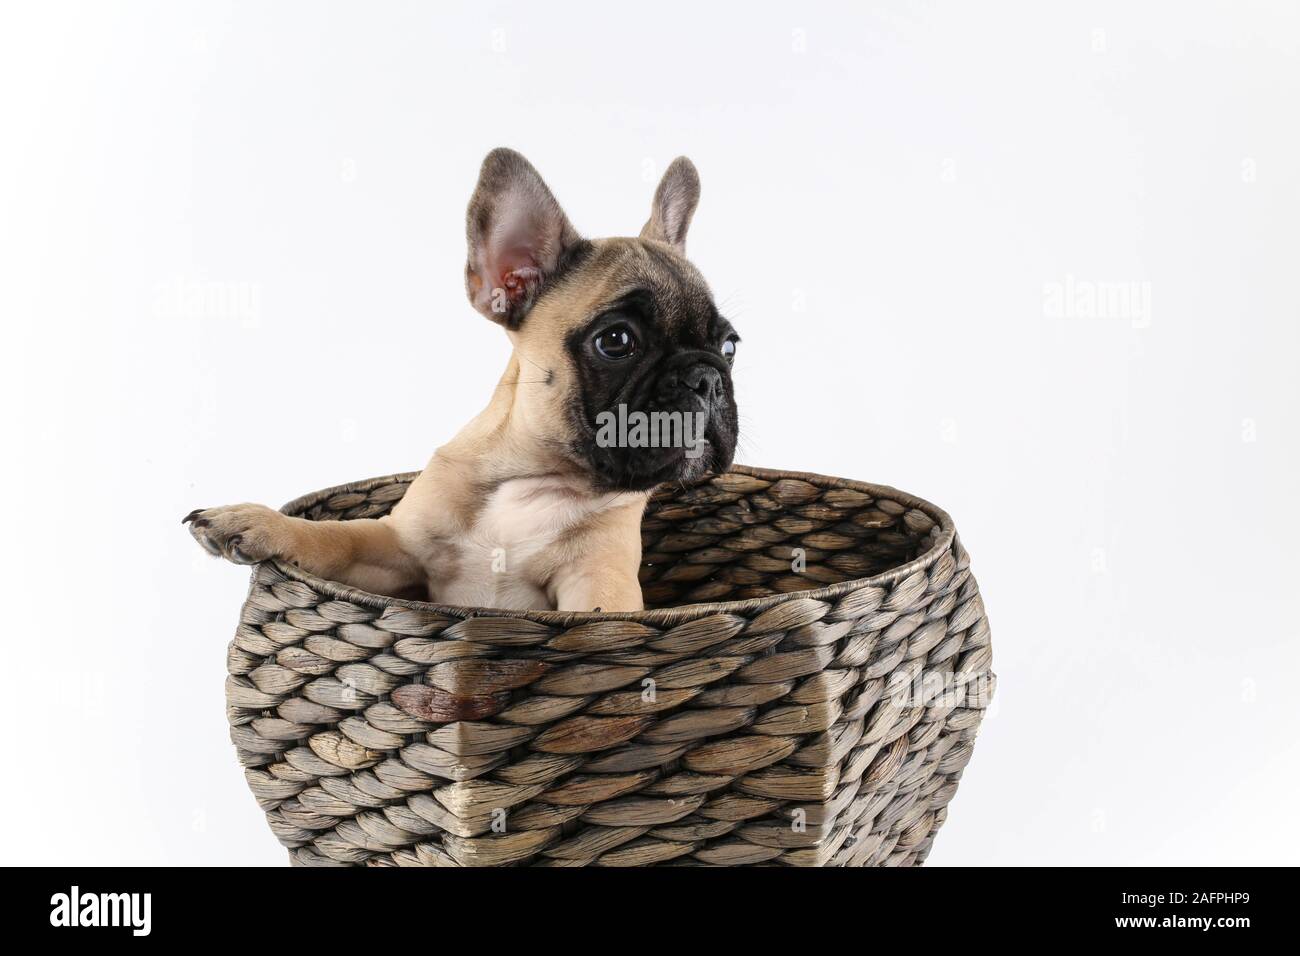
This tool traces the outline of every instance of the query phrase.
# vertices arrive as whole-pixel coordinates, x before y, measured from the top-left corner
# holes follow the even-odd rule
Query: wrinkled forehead
[[[586,255],[567,277],[566,292],[583,303],[582,311],[590,318],[630,298],[651,303],[654,323],[669,335],[693,334],[702,335],[717,319],[717,310],[710,291],[702,276],[692,264],[660,243],[636,239],[617,238],[592,241]]]

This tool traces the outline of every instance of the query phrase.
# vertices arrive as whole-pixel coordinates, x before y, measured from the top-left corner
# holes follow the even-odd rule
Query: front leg
[[[551,597],[558,611],[638,611],[644,608],[643,597],[636,570],[639,559],[639,553],[636,561],[586,562],[569,566],[556,575],[551,584]]]
[[[344,521],[314,521],[286,516],[263,505],[243,504],[210,509],[197,509],[183,519],[198,542],[212,554],[240,564],[253,564],[273,558],[283,559],[314,575],[369,591],[385,594],[397,594],[424,583],[424,574],[418,563],[401,548],[397,535],[386,519],[359,519]]]

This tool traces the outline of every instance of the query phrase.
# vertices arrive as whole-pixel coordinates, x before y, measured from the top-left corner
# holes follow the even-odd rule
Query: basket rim
[[[659,627],[672,626],[712,615],[729,613],[747,617],[788,601],[832,599],[863,588],[887,586],[935,563],[951,546],[957,532],[949,513],[924,499],[892,487],[813,473],[735,464],[727,471],[767,480],[797,479],[825,488],[845,488],[888,499],[925,513],[940,529],[927,550],[909,562],[879,574],[815,588],[735,601],[698,603],[650,610],[617,612],[525,610],[450,605],[388,597],[316,576],[277,558],[268,562],[286,577],[309,586],[333,599],[347,601],[381,611],[391,607],[462,619],[477,617],[498,617],[520,619],[566,628],[585,623],[628,621]],[[309,493],[285,504],[279,511],[292,517],[337,494],[365,491],[395,481],[413,481],[421,472],[411,471],[355,481]],[[702,484],[715,476],[709,475],[692,484]]]

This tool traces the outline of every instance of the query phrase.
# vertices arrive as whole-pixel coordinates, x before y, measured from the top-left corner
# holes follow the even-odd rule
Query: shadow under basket
[[[693,485],[666,487],[654,494],[643,519],[643,588],[648,610],[635,613],[519,612],[444,606],[381,597],[325,581],[275,561],[257,566],[228,657],[227,701],[231,735],[252,790],[293,863],[309,865],[731,865],[853,866],[921,864],[943,822],[993,690],[989,627],[967,555],[944,511],[895,489],[817,475],[738,467]],[[415,473],[359,482],[305,496],[282,509],[313,521],[381,517],[403,496]]]

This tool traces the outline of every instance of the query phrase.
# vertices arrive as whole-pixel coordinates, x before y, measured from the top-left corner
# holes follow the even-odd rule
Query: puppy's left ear
[[[700,180],[695,167],[687,157],[679,156],[670,164],[656,190],[653,201],[651,216],[641,231],[640,238],[661,241],[673,246],[679,253],[684,255],[686,235],[700,196]]]
[[[503,147],[490,151],[482,164],[479,180],[467,211],[468,259],[466,269],[466,290],[472,305],[485,316],[510,328],[517,328],[565,253],[581,239],[537,171],[521,154]]]

